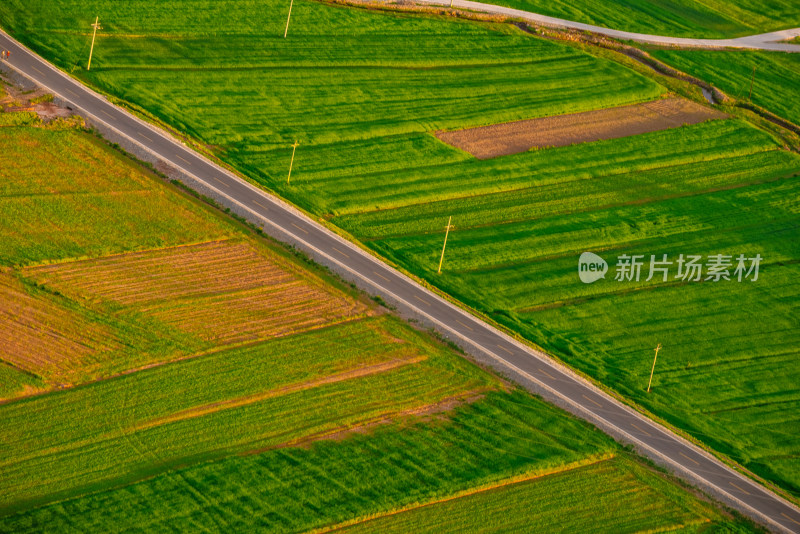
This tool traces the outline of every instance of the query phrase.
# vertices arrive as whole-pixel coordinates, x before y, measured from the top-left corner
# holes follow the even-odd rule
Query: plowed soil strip
[[[686,99],[674,97],[638,104],[597,110],[579,113],[547,117],[454,131],[439,131],[434,134],[442,141],[470,153],[480,159],[485,159],[524,152],[533,148],[566,146],[572,144],[624,137],[673,128],[688,124],[696,124],[707,120],[728,118],[726,114]]]
[[[225,400],[201,406],[198,406],[160,418],[148,421],[137,426],[131,430],[138,431],[174,422],[206,415],[219,411],[241,407],[268,399],[285,395],[326,385],[389,371],[407,365],[415,364],[425,360],[425,356],[415,354],[404,358],[397,358],[387,361],[372,364],[300,383],[237,398]]]

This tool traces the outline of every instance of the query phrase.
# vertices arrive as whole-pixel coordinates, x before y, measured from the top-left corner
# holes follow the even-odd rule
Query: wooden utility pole
[[[446,246],[447,239],[449,231],[452,227],[451,225],[452,217],[450,215],[446,229],[446,233],[443,246],[439,264],[438,267],[437,274],[440,274],[443,261],[444,254]]]
[[[756,67],[754,64],[751,79],[751,81],[749,95],[748,101],[751,101],[752,96],[752,92],[754,79],[756,68]]]
[[[99,17],[100,16],[96,17],[96,22],[91,26],[94,28],[93,33],[92,41],[90,50],[90,54],[87,67],[87,71],[90,70],[96,34],[97,30],[103,28],[99,24]]]
[[[296,140],[294,144],[292,145],[293,149],[288,176],[287,177],[287,185],[290,185],[290,179],[293,166],[293,161],[295,156],[295,152],[297,147],[300,143]]]
[[[291,0],[290,3],[290,7],[289,12],[287,17],[287,21],[285,29],[284,38],[286,38],[288,33],[288,29],[290,20],[293,3],[293,0]]]
[[[651,389],[652,380],[657,357],[658,353],[661,348],[661,344],[659,343],[655,349],[655,354],[653,364],[651,371],[650,379],[648,385],[647,392],[649,393]]]

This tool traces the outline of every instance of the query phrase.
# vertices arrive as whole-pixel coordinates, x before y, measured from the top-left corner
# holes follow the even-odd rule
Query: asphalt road
[[[468,0],[453,0],[452,7],[521,19],[532,23],[555,28],[588,31],[617,39],[651,44],[689,48],[731,48],[791,52],[800,53],[800,45],[781,42],[800,36],[800,28],[791,29],[731,39],[703,39],[662,36],[623,31],[542,15],[526,11]],[[441,6],[450,6],[450,0],[414,0],[414,3]],[[383,0],[393,4],[396,0]]]
[[[800,533],[800,509],[758,484],[732,470],[707,453],[611,397],[540,352],[528,347],[448,302],[306,216],[283,201],[262,191],[211,162],[162,131],[111,104],[107,100],[55,68],[1,31],[0,48],[11,50],[10,67],[65,100],[91,121],[102,124],[213,190],[232,208],[238,207],[264,223],[265,230],[279,238],[282,232],[314,253],[425,317],[442,331],[475,347],[497,363],[495,367],[534,383],[547,394],[570,406],[573,412],[602,427],[608,428],[639,448],[641,452],[657,461],[669,463],[677,472],[690,480],[693,476],[728,497],[741,510],[760,522],[769,524],[774,530]]]

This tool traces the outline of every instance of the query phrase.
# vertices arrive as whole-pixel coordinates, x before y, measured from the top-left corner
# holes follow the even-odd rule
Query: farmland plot
[[[696,38],[730,38],[768,32],[800,26],[800,17],[792,0],[779,0],[770,2],[767,9],[764,4],[755,0],[736,0],[723,2],[716,0],[643,0],[632,2],[628,0],[493,0],[487,3],[501,5],[614,29],[659,35]]]
[[[99,351],[109,351],[117,348],[118,344],[107,329],[76,313],[71,313],[43,296],[38,298],[29,294],[18,280],[7,274],[0,272],[0,352],[0,359],[33,375],[66,378],[77,365],[92,367],[92,356]]]
[[[468,152],[480,159],[485,159],[524,152],[534,148],[554,147],[642,134],[727,117],[724,113],[682,98],[666,98],[657,101],[572,114],[540,118],[461,130],[436,132],[436,136],[443,141]]]
[[[709,522],[729,523],[723,517],[716,517],[710,508],[700,503],[687,501],[680,492],[652,476],[639,466],[620,458],[611,458],[588,465],[545,474],[530,480],[515,481],[404,511],[358,523],[342,529],[346,533],[378,533],[437,532],[442,533],[518,531],[561,532],[567,533],[582,531],[617,533],[667,530],[688,531],[709,526]]]
[[[753,185],[753,202],[770,191],[764,184],[784,181],[796,172],[797,156],[781,150],[772,137],[739,121],[719,121],[630,138],[479,161],[436,140],[429,132],[593,110],[656,100],[667,93],[659,84],[618,64],[554,42],[539,40],[507,26],[350,10],[299,0],[288,39],[282,39],[285,5],[274,1],[232,10],[229,2],[159,3],[100,2],[110,16],[91,73],[76,67],[84,59],[90,21],[79,1],[43,2],[34,18],[20,2],[3,4],[4,24],[29,45],[101,89],[196,137],[236,168],[319,216],[329,216],[388,257],[526,335],[600,380],[616,371],[613,358],[599,340],[571,334],[569,339],[604,358],[599,362],[565,356],[555,318],[542,325],[517,320],[526,313],[537,313],[535,297],[541,284],[557,293],[570,273],[575,284],[574,257],[567,272],[560,263],[543,283],[524,269],[551,260],[530,248],[539,240],[556,260],[592,245],[616,250],[679,234],[678,222],[712,229],[717,221],[701,219],[732,198],[716,192]],[[445,258],[445,275],[434,278],[429,256],[441,250],[441,223],[429,211],[421,221],[391,211],[440,202],[481,204],[484,199],[506,208],[477,211],[478,216],[453,234],[456,251]],[[736,247],[758,234],[790,257],[793,208],[790,197],[778,196],[766,202],[788,205],[771,227],[752,225],[737,242],[735,227],[724,233]],[[301,143],[291,186],[286,183],[285,174],[294,140]],[[688,426],[668,403],[647,406],[679,425]],[[762,306],[781,301],[780,287],[775,292],[748,298]],[[792,441],[776,449],[781,458],[764,459],[776,467],[794,449]],[[505,267],[519,270],[496,282],[485,273]],[[669,211],[678,221],[657,214],[660,201],[675,200]],[[583,208],[582,219],[572,222],[570,200]],[[616,337],[629,334],[613,321],[605,330]],[[704,391],[711,399],[724,401],[730,390]],[[741,349],[735,333],[725,336],[731,352]],[[710,171],[708,184],[694,172],[694,164]],[[746,446],[737,437],[724,445],[741,452]],[[385,217],[385,224],[372,229],[367,219]],[[724,213],[731,225],[741,213],[731,210]],[[780,482],[791,487],[791,469]],[[521,210],[514,211],[516,192],[522,201]],[[477,236],[478,246],[469,253],[470,239]],[[637,206],[650,204],[651,211],[639,213]],[[742,321],[747,307],[736,303]],[[699,198],[689,215],[681,212]]]
[[[556,187],[535,188],[519,194],[509,214],[519,213],[519,219],[503,223],[504,214],[491,199],[471,216],[454,217],[442,275],[435,275],[443,232],[411,233],[436,212],[425,207],[375,213],[368,227],[399,233],[370,241],[370,245],[547,349],[570,363],[762,475],[793,491],[800,491],[800,463],[796,413],[800,413],[797,358],[798,334],[797,236],[800,190],[798,157],[784,151],[769,151],[744,158],[737,156],[721,159],[722,171],[683,180],[681,172],[629,174],[590,181],[591,188],[565,182]],[[688,282],[674,279],[679,255],[762,256],[760,279]],[[660,275],[647,282],[647,266],[639,280],[615,280],[614,259],[624,254],[671,258],[673,273],[665,282]],[[578,256],[591,250],[610,261],[607,278],[590,285],[581,283],[577,275]],[[663,344],[654,393],[645,394],[654,346]],[[452,213],[468,202],[460,199],[451,209],[442,201],[438,213]],[[581,212],[568,207],[575,199],[586,207]],[[723,170],[740,161],[742,171]],[[662,180],[675,175],[675,183]]]
[[[607,436],[577,420],[564,416],[542,401],[520,391],[488,393],[485,399],[455,407],[452,412],[426,417],[406,418],[375,427],[367,434],[356,433],[341,441],[327,440],[313,442],[306,448],[281,448],[254,455],[240,455],[170,471],[136,483],[78,497],[0,519],[0,529],[29,533],[46,526],[66,532],[100,530],[111,523],[121,530],[132,527],[148,530],[191,530],[201,524],[213,530],[240,531],[267,530],[300,531],[331,527],[353,520],[410,509],[413,519],[420,504],[434,503],[517,480],[531,481],[508,487],[523,494],[522,501],[512,502],[510,493],[498,494],[498,500],[481,502],[491,514],[499,500],[513,508],[527,504],[536,508],[543,528],[556,516],[580,526],[590,508],[596,520],[591,527],[616,531],[646,525],[657,530],[699,524],[748,533],[753,527],[710,508],[673,483],[657,480],[653,473],[631,464],[630,459],[607,459],[624,454]],[[539,479],[535,477],[583,465],[587,467]],[[643,504],[639,512],[623,508],[616,503]],[[532,516],[520,517],[509,512],[508,521],[535,520]],[[594,508],[595,498],[609,503],[608,509]],[[566,518],[564,510],[577,510],[574,518]],[[424,515],[417,524],[425,527]]]
[[[227,237],[232,229],[209,213],[197,210],[190,201],[165,189],[158,179],[121,155],[101,145],[99,140],[85,133],[24,127],[0,128],[0,219],[8,222],[0,226],[0,265],[26,265],[69,258],[91,256],[160,247]]]
[[[742,101],[750,100],[754,103],[796,124],[800,124],[800,108],[797,104],[798,88],[800,84],[800,54],[794,53],[762,52],[749,51],[651,50],[653,56],[681,70],[715,85],[728,94]],[[752,81],[752,95],[749,89]]]
[[[31,398],[3,406],[0,412],[4,452],[0,465],[4,475],[0,483],[0,514],[109,484],[135,480],[174,466],[222,457],[233,453],[289,446],[302,440],[391,419],[405,413],[423,413],[443,401],[468,399],[502,387],[499,381],[394,319],[375,318],[194,358],[49,395]]]
[[[226,241],[179,247],[26,269],[24,273],[41,284],[68,295],[110,302],[126,310],[132,310],[154,318],[181,331],[194,334],[216,344],[226,344],[257,340],[311,328],[365,314],[368,310],[363,304],[301,273],[300,269],[275,255],[264,254],[248,242]]]

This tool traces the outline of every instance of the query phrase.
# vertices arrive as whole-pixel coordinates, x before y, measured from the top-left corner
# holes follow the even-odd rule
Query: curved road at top
[[[554,28],[587,31],[616,39],[633,41],[642,43],[687,48],[709,48],[714,49],[729,48],[789,52],[800,53],[800,45],[781,42],[800,36],[800,28],[791,29],[731,39],[703,39],[662,36],[623,31],[548,16],[511,8],[469,0],[453,0],[452,7],[520,19],[531,23]],[[413,0],[417,5],[451,6],[450,0]],[[383,0],[387,3],[394,3],[394,0]]]
[[[3,64],[64,100],[91,122],[102,126],[183,173],[201,187],[214,192],[221,203],[263,224],[266,231],[279,239],[296,243],[317,258],[337,266],[340,271],[372,288],[372,292],[397,302],[430,321],[444,334],[471,346],[491,360],[495,368],[517,378],[531,389],[627,442],[636,445],[640,452],[660,463],[669,465],[673,471],[693,483],[709,488],[748,515],[778,532],[800,533],[800,508],[724,464],[712,455],[614,398],[542,352],[520,342],[444,299],[323,226],[282,200],[254,186],[184,145],[166,132],[134,116],[62,72],[0,30],[0,49],[11,50],[11,58]],[[473,3],[457,0],[459,6]]]

